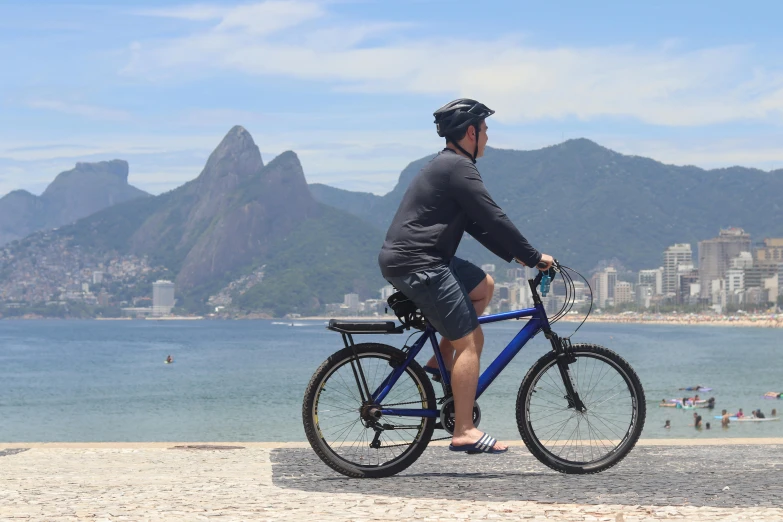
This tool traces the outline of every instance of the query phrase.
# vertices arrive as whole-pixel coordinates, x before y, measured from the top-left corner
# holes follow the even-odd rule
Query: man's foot
[[[468,454],[488,453],[493,454],[508,452],[508,447],[501,448],[496,448],[496,446],[505,446],[503,445],[499,445],[497,440],[493,437],[485,433],[484,433],[478,441],[470,444],[456,445],[452,443],[448,448],[452,451],[465,452]]]
[[[458,436],[454,435],[452,439],[451,446],[456,448],[477,443],[485,434],[475,427],[463,433]],[[498,441],[497,441],[491,446],[494,451],[507,451],[508,446]]]

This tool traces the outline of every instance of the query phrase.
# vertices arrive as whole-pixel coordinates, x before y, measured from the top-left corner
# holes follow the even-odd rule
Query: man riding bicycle
[[[506,262],[514,260],[524,265],[548,271],[553,262],[553,257],[540,253],[531,246],[487,192],[474,162],[483,155],[488,138],[486,120],[494,111],[473,99],[456,99],[434,112],[438,135],[446,139],[446,147],[418,173],[409,186],[388,231],[379,256],[379,264],[383,276],[420,308],[426,318],[442,337],[439,347],[446,369],[450,371],[455,410],[455,425],[450,449],[457,451],[500,453],[509,448],[474,426],[472,416],[480,367],[479,360],[485,339],[478,320],[492,298],[495,281],[478,267],[454,255],[465,231]],[[429,373],[438,374],[435,356],[424,366]]]

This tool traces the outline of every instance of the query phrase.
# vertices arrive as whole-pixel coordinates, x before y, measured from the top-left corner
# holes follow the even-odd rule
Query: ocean
[[[302,397],[311,374],[329,354],[343,347],[339,334],[326,330],[324,321],[274,321],[115,321],[1,320],[0,325],[0,442],[132,441],[305,441],[301,418]],[[779,329],[587,323],[572,340],[600,344],[619,352],[637,370],[646,391],[648,414],[642,438],[783,437],[783,422],[733,423],[727,431],[720,428],[720,421],[710,418],[724,408],[732,412],[742,407],[746,414],[760,407],[769,418],[771,408],[783,411],[783,400],[762,400],[765,391],[783,391],[783,331]],[[482,411],[481,427],[502,440],[519,439],[514,408],[519,385],[529,367],[550,348],[541,334],[518,355],[479,401]],[[684,395],[678,388],[698,384],[714,388],[701,397],[715,396],[716,409],[682,410],[658,407],[659,401]],[[496,356],[524,323],[513,321],[485,325],[486,346],[482,358],[483,368]],[[371,341],[401,346],[406,335],[354,336],[357,341]],[[713,428],[697,430],[693,427],[692,411],[697,411]],[[569,335],[576,323],[554,325],[558,334]],[[418,360],[423,363],[431,354],[424,349]],[[672,421],[670,430],[662,428],[666,419]],[[163,364],[169,353],[175,363]]]

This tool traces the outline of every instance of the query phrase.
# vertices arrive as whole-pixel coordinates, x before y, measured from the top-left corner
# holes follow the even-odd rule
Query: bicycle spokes
[[[530,425],[542,447],[563,461],[585,463],[600,460],[617,448],[618,444],[626,439],[636,416],[636,403],[630,382],[621,370],[603,358],[581,353],[569,367],[571,378],[570,382],[564,380],[563,373],[555,362],[540,372],[528,403],[527,413]],[[578,408],[568,390],[573,384],[573,391],[578,394],[584,409]]]
[[[361,371],[356,361],[348,361],[337,367],[324,379],[316,399],[315,412],[318,429],[323,440],[335,454],[348,461],[367,466],[380,466],[399,457],[417,438],[424,424],[423,419],[384,416],[378,419],[372,413],[376,408],[367,403],[359,370],[364,374],[368,388],[375,391],[392,370],[389,359],[378,354],[362,354],[359,359]],[[426,408],[426,402],[417,383],[407,371],[400,378],[390,394],[384,399],[384,405],[410,403]]]

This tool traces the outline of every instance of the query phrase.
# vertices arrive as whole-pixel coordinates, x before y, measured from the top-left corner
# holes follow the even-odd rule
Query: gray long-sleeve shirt
[[[414,177],[403,198],[388,231],[378,259],[383,277],[394,277],[404,275],[449,262],[454,255],[464,233],[469,233],[491,251],[508,262],[515,258],[532,267],[539,262],[541,255],[522,235],[488,193],[476,166],[469,160],[449,149],[444,149]]]

